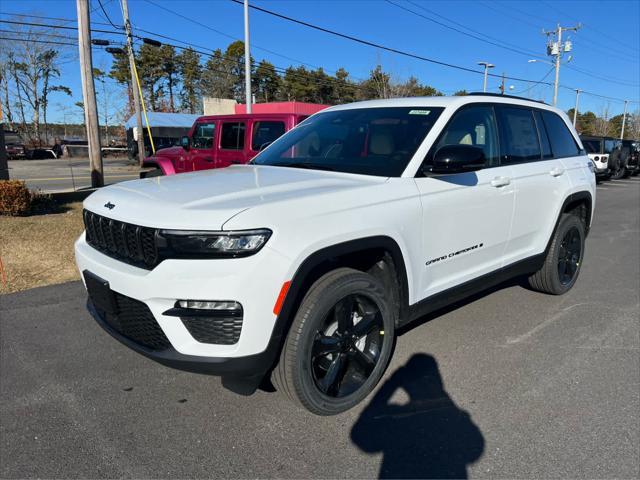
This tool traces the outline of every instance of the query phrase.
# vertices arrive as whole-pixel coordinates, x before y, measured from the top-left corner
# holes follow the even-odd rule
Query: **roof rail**
[[[547,103],[541,100],[537,100],[518,96],[512,95],[495,93],[479,92],[471,92],[466,95],[473,96],[490,96],[507,98],[516,99],[534,102],[543,104],[548,105]]]

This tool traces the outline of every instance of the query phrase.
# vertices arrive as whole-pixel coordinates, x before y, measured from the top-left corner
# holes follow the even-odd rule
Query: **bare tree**
[[[594,128],[595,135],[600,136],[608,136],[610,129],[609,113],[610,107],[609,103],[607,103],[606,106],[602,107],[600,115],[596,117]]]

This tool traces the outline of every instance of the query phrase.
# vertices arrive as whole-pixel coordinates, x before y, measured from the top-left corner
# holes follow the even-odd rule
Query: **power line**
[[[476,74],[484,75],[484,72],[470,68],[441,61],[409,52],[390,47],[367,40],[361,39],[351,35],[342,33],[322,27],[269,10],[250,4],[250,8],[260,11],[269,15],[273,16],[319,31],[326,33],[374,48],[430,63]],[[504,77],[518,81],[527,81],[526,79],[522,79],[515,77]],[[230,0],[231,2],[242,5],[244,3],[239,0]],[[501,77],[500,75],[492,74],[488,76],[497,77]]]
[[[242,39],[216,29],[208,25],[161,5],[151,0],[144,0],[148,3],[167,12],[177,16],[185,20],[200,26],[232,40],[237,41],[242,41]],[[317,69],[321,67],[284,55],[280,53],[260,46],[253,43],[252,46],[257,49],[299,64]],[[326,70],[335,74],[336,71]],[[155,34],[154,35],[162,37],[162,36]],[[190,43],[179,41],[188,44]],[[204,48],[203,46],[198,48]]]
[[[28,39],[12,38],[4,37],[0,37],[0,40],[15,41],[21,41],[33,43],[50,44],[55,45],[78,46],[78,44],[76,43],[72,43],[53,41],[44,40]]]
[[[110,23],[112,27],[118,30],[123,30],[124,27],[115,25],[111,20],[105,9],[103,4],[101,0],[97,0],[100,8],[104,14],[106,20]]]
[[[583,27],[587,27],[600,35],[608,38],[610,42],[613,42],[631,51],[635,51],[634,55],[637,55],[638,52],[640,52],[640,49],[631,46],[622,42],[618,39],[609,35],[609,34],[598,29],[590,24],[583,24]],[[564,16],[571,18],[571,16],[559,9],[554,5],[546,1],[541,2],[545,4],[552,9]]]
[[[465,26],[436,13],[420,5],[410,1],[408,2],[415,7],[423,10],[469,30],[475,34],[466,32],[457,28],[451,26],[422,14],[405,7],[390,0],[384,0],[388,3],[398,8],[436,24],[461,34],[491,45],[513,52],[530,57],[544,58],[537,53],[529,51],[513,46],[509,46],[510,44],[494,38]],[[490,39],[488,40],[477,35],[481,35]]]

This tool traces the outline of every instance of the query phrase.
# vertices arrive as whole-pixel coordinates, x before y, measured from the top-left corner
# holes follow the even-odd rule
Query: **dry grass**
[[[24,217],[0,217],[0,256],[6,278],[6,285],[2,281],[2,276],[0,273],[0,293],[9,293],[46,285],[61,283],[80,278],[74,262],[73,243],[83,230],[82,211],[82,204],[78,202],[61,206],[61,213],[54,213]]]

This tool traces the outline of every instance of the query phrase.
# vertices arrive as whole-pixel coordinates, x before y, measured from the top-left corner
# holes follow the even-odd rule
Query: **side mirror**
[[[190,142],[190,138],[187,136],[183,136],[181,139],[181,145],[184,150],[189,150],[190,148],[191,143]]]
[[[439,174],[449,174],[469,172],[479,170],[486,167],[486,159],[483,150],[479,147],[468,145],[458,144],[456,145],[446,145],[437,150],[434,156],[432,165],[428,172]]]

